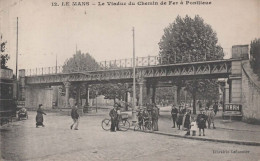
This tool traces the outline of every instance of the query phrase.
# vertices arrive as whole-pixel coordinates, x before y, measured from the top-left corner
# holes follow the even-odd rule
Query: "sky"
[[[132,0],[132,2],[158,2],[165,1],[167,5],[162,5],[108,6],[106,2],[130,2],[130,0],[106,1],[89,0],[84,2],[90,2],[90,6],[61,6],[61,2],[83,2],[77,0],[10,0],[0,0],[0,33],[3,37],[2,41],[7,41],[7,52],[11,55],[7,65],[15,71],[16,58],[17,20],[18,16],[18,69],[29,69],[39,67],[44,67],[55,66],[56,58],[59,65],[63,65],[66,59],[70,58],[75,54],[76,48],[84,53],[89,53],[98,61],[132,58],[133,52],[133,34],[132,29],[135,28],[135,51],[136,57],[142,57],[158,55],[159,51],[158,43],[164,33],[164,29],[172,23],[179,14],[182,18],[186,15],[193,17],[197,15],[201,16],[207,24],[209,24],[217,34],[218,42],[224,49],[227,59],[231,54],[231,49],[233,45],[242,45],[249,44],[254,38],[260,38],[260,0],[204,0],[204,2],[211,2],[211,5],[186,5],[184,0],[184,5],[180,5],[181,0],[171,0],[180,3],[177,5],[168,5],[168,0]],[[102,2],[106,4],[105,6],[98,6],[98,2]],[[58,6],[52,6],[52,2],[57,2]],[[195,2],[198,0],[190,0],[190,2]]]

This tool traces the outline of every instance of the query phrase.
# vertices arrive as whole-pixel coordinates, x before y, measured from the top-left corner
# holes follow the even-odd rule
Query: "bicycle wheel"
[[[111,123],[110,119],[104,119],[103,121],[102,119],[102,124],[101,124],[103,129],[107,131],[109,131],[111,127]]]
[[[135,124],[134,131],[136,131],[140,130],[141,132],[141,126],[140,126],[137,124],[136,126]]]
[[[152,126],[151,122],[147,122],[147,123],[145,127],[145,131],[152,131]]]
[[[119,122],[119,129],[123,131],[127,131],[130,127],[130,122],[129,124],[128,120],[123,120]]]

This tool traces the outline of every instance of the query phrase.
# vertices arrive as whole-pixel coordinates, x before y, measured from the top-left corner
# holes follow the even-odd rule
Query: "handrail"
[[[85,71],[91,72],[93,71],[97,71],[117,69],[123,69],[132,68],[132,59],[121,59],[117,60],[105,61],[97,62],[98,65],[92,69],[87,70],[85,69],[80,69],[80,68],[76,71],[68,71],[70,70],[68,69],[64,69],[63,66],[44,67],[31,69],[26,69],[25,72],[25,76],[37,76],[46,75],[59,74],[64,73],[64,70],[68,70],[66,73],[80,72]],[[145,67],[163,66],[168,65],[186,65],[191,63],[196,64],[204,63],[217,62],[215,63],[226,61],[231,61],[230,59],[212,60],[203,60],[190,62],[184,61],[173,61],[172,59],[168,58],[163,58],[159,56],[150,56],[146,57],[137,57],[136,60],[136,68]]]

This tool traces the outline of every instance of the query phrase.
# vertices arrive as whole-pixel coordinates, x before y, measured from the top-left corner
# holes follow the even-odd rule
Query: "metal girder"
[[[196,76],[226,74],[228,75],[231,74],[231,60],[227,61],[226,59],[222,61],[217,61],[205,62],[197,63],[199,62],[180,64],[156,65],[152,66],[140,67],[136,67],[136,78],[143,78],[174,77]],[[100,81],[121,80],[133,78],[133,72],[132,68],[124,68],[120,69],[109,69],[97,71],[93,71],[84,73],[71,73],[57,74],[53,74],[34,76],[26,76],[26,84],[44,84],[61,83],[67,81],[73,82],[84,81],[86,82],[91,81],[91,82]]]

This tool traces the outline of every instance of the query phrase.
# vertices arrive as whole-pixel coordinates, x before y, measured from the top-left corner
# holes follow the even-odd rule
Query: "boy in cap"
[[[200,113],[197,117],[197,122],[199,130],[199,136],[201,136],[201,128],[203,131],[203,136],[205,136],[205,132],[204,129],[206,128],[206,124],[207,116],[205,115],[205,111],[202,109],[201,108]]]

